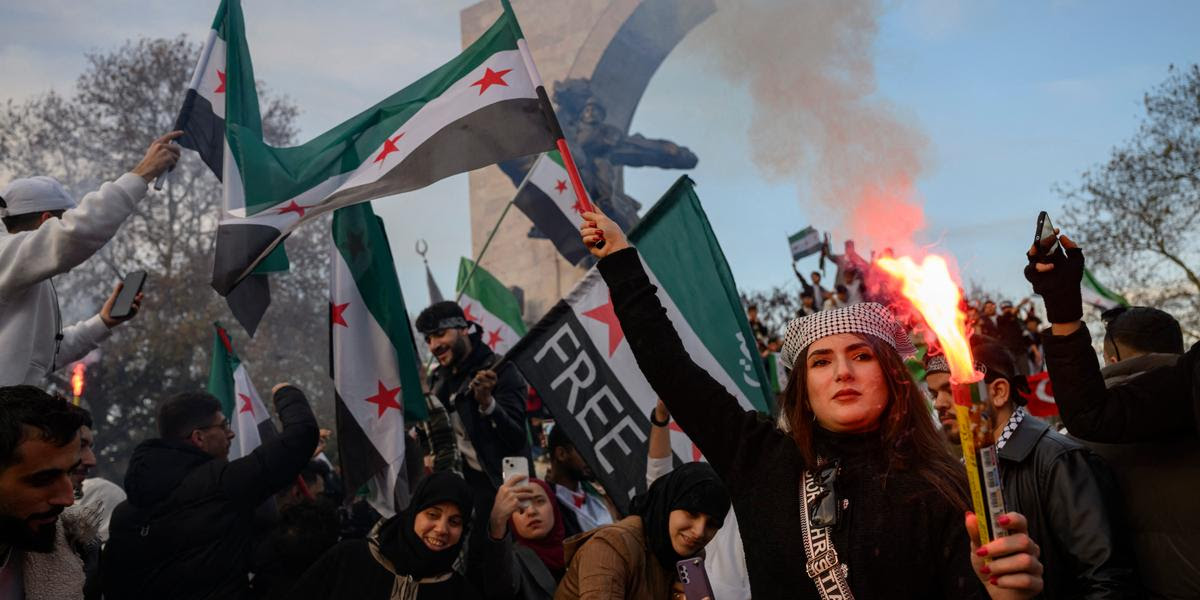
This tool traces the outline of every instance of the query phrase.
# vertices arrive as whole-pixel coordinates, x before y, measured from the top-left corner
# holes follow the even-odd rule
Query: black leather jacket
[[[1043,599],[1065,598],[1110,599],[1140,597],[1116,487],[1108,467],[1091,451],[1078,442],[1051,430],[1047,423],[1027,415],[1000,452],[1004,499],[1008,509],[1025,515],[1029,523],[1029,535],[1041,549],[1040,559],[1045,568]]]
[[[432,392],[449,411],[457,411],[463,421],[463,426],[475,449],[481,465],[495,487],[503,483],[501,461],[504,456],[531,456],[528,436],[525,424],[525,402],[527,395],[527,385],[513,363],[505,363],[483,343],[478,333],[472,333],[473,347],[471,353],[455,366],[439,366],[433,373],[430,386]],[[497,373],[497,382],[491,393],[496,406],[490,414],[485,415],[480,411],[478,402],[468,387],[477,371],[491,369]]]

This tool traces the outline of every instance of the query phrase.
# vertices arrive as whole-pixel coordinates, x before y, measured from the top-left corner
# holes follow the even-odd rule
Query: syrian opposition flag
[[[815,254],[821,251],[822,247],[822,241],[818,232],[813,227],[809,226],[800,231],[795,234],[791,235],[788,239],[793,261],[797,261],[808,256]]]
[[[461,258],[456,289],[459,295],[458,303],[463,309],[467,320],[477,323],[482,330],[483,340],[493,352],[503,355],[528,331],[522,319],[519,302],[513,292],[491,274],[481,267],[476,267],[474,262],[466,258]]]
[[[1128,307],[1130,304],[1126,298],[1102,285],[1089,270],[1085,268],[1081,284],[1082,299],[1085,304],[1093,305],[1101,310],[1106,310],[1120,306]]]
[[[268,409],[257,392],[245,367],[234,351],[227,331],[219,324],[214,324],[215,330],[208,386],[206,390],[220,401],[224,415],[229,421],[235,436],[229,454],[229,461],[248,455],[265,440],[274,438],[276,431]]]
[[[1030,414],[1039,417],[1053,416],[1060,413],[1056,404],[1048,371],[1043,371],[1026,378],[1031,394],[1020,393],[1027,401],[1026,407]]]
[[[581,260],[590,255],[579,234],[583,209],[569,185],[570,180],[560,153],[556,150],[540,155],[516,195],[513,202],[555,246],[561,255],[571,264],[578,264]]]
[[[506,356],[516,364],[593,469],[622,511],[634,494],[644,490],[650,412],[658,398],[640,370],[616,317],[608,289],[595,267]],[[771,406],[770,383],[743,312],[734,280],[688,177],[681,177],[630,234],[671,320],[694,361],[711,374],[748,409],[768,411]],[[672,432],[672,448],[683,463],[696,459],[698,452],[682,432]]]
[[[403,495],[408,482],[403,479],[405,419],[421,420],[428,417],[419,378],[417,353],[382,221],[374,214],[369,202],[337,210],[333,216],[331,260],[330,311],[331,367],[334,383],[339,457],[348,493],[354,493],[363,483],[369,484],[369,504],[387,518],[396,512],[397,483]]]
[[[304,223],[340,207],[421,188],[443,178],[505,160],[553,149],[562,136],[512,10],[508,6],[494,24],[475,42],[450,62],[354,117],[300,146],[281,148],[269,146],[263,139],[261,114],[239,0],[223,0],[181,117],[192,148],[196,147],[211,166],[219,162],[224,189],[223,214],[218,228],[212,286],[226,297],[267,259],[288,233]]]

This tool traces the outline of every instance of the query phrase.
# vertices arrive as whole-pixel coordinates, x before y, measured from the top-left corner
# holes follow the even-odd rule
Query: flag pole
[[[535,87],[540,107],[556,141],[556,147],[561,155],[577,200],[584,212],[596,212],[589,198],[561,127],[526,42],[509,0],[501,0],[502,8],[509,16],[517,38],[517,46],[528,73]],[[602,249],[605,240],[599,240],[593,246]]]
[[[530,180],[532,174],[540,162],[545,156],[544,152],[533,164],[527,172],[510,200],[505,206],[500,216],[485,241],[474,261],[465,279],[456,291],[455,300],[456,304],[461,299],[463,292],[475,273],[485,252],[486,252],[495,236],[501,224],[521,192]]]

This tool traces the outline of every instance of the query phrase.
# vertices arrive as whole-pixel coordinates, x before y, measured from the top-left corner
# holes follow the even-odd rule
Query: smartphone
[[[677,562],[676,566],[679,580],[683,586],[685,595],[688,600],[715,600],[713,593],[702,558],[689,558]]]
[[[1037,254],[1044,257],[1051,257],[1055,253],[1062,253],[1061,245],[1055,231],[1047,212],[1041,211],[1038,217],[1034,242]]]
[[[522,475],[529,478],[529,468],[528,459],[522,456],[502,457],[502,479],[507,482],[512,477],[516,475]],[[525,508],[530,503],[527,501],[520,502],[521,508]],[[527,480],[522,486],[527,487],[530,485]]]
[[[147,276],[147,272],[139,270],[128,273],[123,281],[123,286],[121,291],[118,295],[110,312],[110,316],[116,319],[120,319],[128,317],[132,311],[132,307],[137,294],[141,292]]]

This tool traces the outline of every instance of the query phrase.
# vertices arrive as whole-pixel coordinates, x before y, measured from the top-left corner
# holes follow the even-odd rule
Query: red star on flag
[[[239,398],[241,399],[243,403],[238,412],[243,413],[248,412],[254,415],[254,411],[251,398],[247,395],[238,393]]]
[[[556,191],[560,194],[564,192],[567,188],[566,181],[562,180],[557,180],[555,187]]]
[[[226,85],[226,73],[220,70],[217,70],[217,75],[220,81],[219,85],[217,87],[214,91],[214,93],[225,93]]]
[[[404,133],[402,132],[392,138],[385,140],[383,148],[373,161],[377,163],[383,161],[387,155],[398,150],[397,146],[394,144],[403,137]]]
[[[331,324],[344,326],[348,328],[348,325],[344,318],[344,313],[350,303],[336,304],[331,303]]]
[[[387,409],[392,408],[402,412],[402,407],[397,403],[396,398],[401,390],[400,385],[393,389],[389,389],[380,381],[378,381],[378,391],[376,395],[366,398],[366,401],[377,405],[379,418],[383,417]]]
[[[478,322],[479,318],[475,315],[471,314],[470,310],[473,304],[469,304],[464,307],[464,315],[467,321],[472,322]]]
[[[692,447],[692,462],[698,462],[702,459],[702,454],[697,447],[693,442]],[[670,431],[676,431],[682,433],[684,432],[682,430],[676,422],[671,421],[668,427]]]
[[[582,215],[582,212],[584,212],[584,208],[581,201],[577,199],[575,203],[572,205],[572,209],[578,214]]]
[[[497,72],[487,67],[484,76],[479,80],[470,85],[473,86],[480,86],[480,90],[479,94],[482,95],[491,85],[499,85],[507,87],[509,85],[503,80],[503,76],[512,71],[512,69],[507,69]]]
[[[487,345],[493,350],[495,350],[498,344],[504,341],[500,334],[502,328],[498,327],[495,331],[488,332],[488,338]]]
[[[610,297],[606,303],[583,313],[583,315],[608,325],[609,353],[610,358],[623,339],[623,332],[617,317]]]
[[[293,200],[286,206],[278,209],[278,214],[283,214],[291,212],[297,214],[301,217],[303,217],[307,207],[300,206]]]

